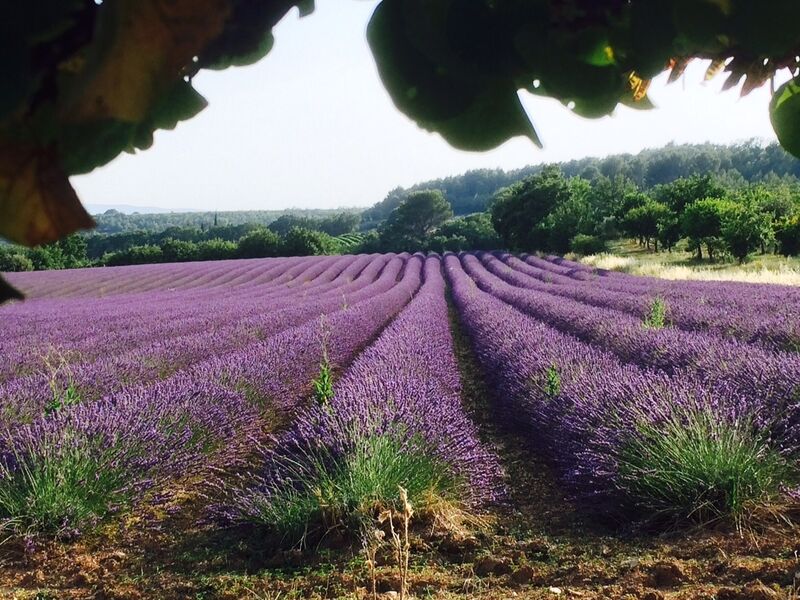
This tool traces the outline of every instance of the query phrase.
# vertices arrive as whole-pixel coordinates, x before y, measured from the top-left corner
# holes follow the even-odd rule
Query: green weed
[[[126,500],[126,475],[123,469],[117,469],[113,466],[116,457],[113,449],[104,448],[98,443],[70,444],[70,440],[65,440],[60,448],[55,443],[32,461],[24,450],[17,453],[11,460],[17,463],[17,469],[0,464],[0,521],[4,521],[5,527],[20,531],[33,531],[59,536],[70,535],[74,529],[99,520],[107,514],[112,504],[120,504]]]
[[[621,455],[619,464],[621,485],[624,491],[645,510],[675,519],[707,522],[730,518],[740,527],[750,509],[777,499],[783,486],[797,477],[785,459],[763,439],[749,422],[729,423],[704,410],[679,411],[665,423],[656,425],[645,422],[638,427],[638,434],[627,445]]]
[[[335,457],[323,448],[315,449],[289,465],[294,472],[296,487],[277,489],[275,494],[263,497],[259,506],[259,513],[254,520],[272,526],[293,538],[300,539],[312,529],[343,526],[352,532],[362,531],[365,525],[372,522],[377,511],[385,509],[402,510],[397,491],[400,485],[408,491],[408,501],[423,508],[435,499],[449,498],[454,500],[458,497],[459,481],[450,475],[447,468],[417,444],[413,446],[387,435],[371,435],[357,441],[352,450],[342,457]]]
[[[656,329],[662,329],[666,326],[667,304],[663,299],[657,297],[652,300],[649,309],[643,321],[643,325],[645,328]]]

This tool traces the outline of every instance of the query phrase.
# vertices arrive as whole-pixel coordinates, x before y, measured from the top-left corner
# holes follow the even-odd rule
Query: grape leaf
[[[94,222],[83,207],[62,168],[54,151],[19,147],[12,144],[0,147],[0,211],[5,217],[0,223],[0,235],[20,244],[32,246],[54,241],[76,230],[94,227]]]
[[[20,300],[24,299],[22,293],[6,282],[4,278],[0,277],[0,304],[1,304],[9,300],[15,299]]]
[[[118,0],[104,4],[100,9],[96,29],[96,37],[87,53],[85,67],[73,76],[73,80],[67,83],[72,93],[72,101],[66,106],[67,120],[80,121],[112,119],[137,123],[143,121],[157,103],[159,95],[169,91],[177,79],[186,74],[192,60],[209,42],[222,33],[229,10],[229,0]]]
[[[800,158],[800,77],[786,83],[777,90],[773,96],[770,105],[770,117],[773,127],[782,146],[796,157]]]
[[[501,50],[488,59],[484,54],[478,62],[463,47],[463,37],[454,33],[446,35],[450,28],[462,25],[460,21],[453,22],[453,17],[464,15],[453,10],[457,4],[445,1],[425,5],[427,12],[416,10],[418,4],[401,0],[384,0],[376,9],[368,26],[367,35],[382,80],[396,106],[425,129],[439,133],[453,146],[465,150],[485,150],[494,148],[514,136],[527,136],[539,146],[540,141],[518,98],[513,75],[507,64],[507,53]],[[442,27],[447,31],[437,37]]]

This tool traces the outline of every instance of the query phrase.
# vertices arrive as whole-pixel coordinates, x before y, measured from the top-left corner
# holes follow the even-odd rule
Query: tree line
[[[356,248],[362,236],[352,233],[358,224],[358,214],[343,213],[322,219],[309,219],[292,215],[285,215],[266,226],[255,223],[217,226],[209,228],[171,227],[159,232],[140,231],[114,234],[71,235],[55,243],[30,248],[8,245],[0,247],[0,271],[6,272],[141,264],[287,256],[299,256],[346,253]]]
[[[343,209],[297,209],[275,210],[217,211],[178,212],[160,213],[140,213],[126,214],[113,208],[94,216],[97,225],[92,231],[99,234],[109,234],[139,232],[151,232],[156,233],[172,227],[206,230],[213,227],[243,225],[268,225],[285,217],[299,226],[305,226],[309,223],[317,223],[328,218],[334,219],[343,214],[357,216],[360,209]]]
[[[711,174],[726,187],[743,187],[750,183],[787,179],[792,180],[800,179],[800,162],[776,144],[764,145],[754,140],[734,145],[698,144],[668,145],[660,148],[643,150],[637,154],[618,154],[600,158],[590,157],[557,163],[565,177],[579,177],[591,181],[603,176],[613,180],[622,177],[645,190],[693,175]],[[487,210],[497,190],[543,171],[548,165],[532,165],[516,170],[486,169],[472,170],[460,175],[423,182],[407,188],[398,187],[390,191],[384,199],[362,213],[362,227],[366,229],[379,226],[410,192],[428,189],[440,189],[451,205],[455,215],[465,215]]]
[[[28,249],[7,245],[0,248],[0,271],[5,271],[279,256],[370,252],[490,250],[503,248],[518,251],[590,254],[604,251],[611,240],[634,237],[646,250],[671,251],[683,238],[699,260],[731,256],[742,262],[754,251],[800,255],[800,180],[795,175],[800,163],[775,145],[763,147],[748,143],[731,147],[710,145],[674,146],[642,153],[625,161],[619,156],[532,167],[532,173],[486,192],[499,181],[507,181],[510,175],[501,171],[474,171],[462,176],[438,181],[440,188],[395,189],[387,199],[363,213],[325,211],[319,216],[286,213],[266,224],[258,222],[267,212],[255,211],[253,221],[176,226],[111,233],[76,234],[53,244]],[[394,207],[375,226],[369,226],[377,211],[385,211],[391,203]],[[137,215],[158,221],[170,215]],[[670,177],[699,169],[701,173]]]
[[[623,237],[636,238],[646,249],[671,251],[683,237],[700,261],[705,255],[712,261],[722,253],[741,261],[754,251],[797,254],[800,237],[800,184],[795,180],[774,179],[745,185],[730,186],[709,174],[684,177],[644,190],[623,175],[611,178],[602,175],[590,181],[581,177],[566,177],[558,167],[548,167],[538,174],[524,179],[497,192],[490,207],[491,221],[507,248],[515,250],[544,250],[562,254],[571,251],[581,254],[601,252],[609,241]]]

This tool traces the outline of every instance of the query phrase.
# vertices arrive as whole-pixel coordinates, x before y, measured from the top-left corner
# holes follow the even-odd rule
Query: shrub
[[[551,397],[555,397],[559,395],[561,390],[561,380],[560,375],[556,366],[554,365],[547,368],[546,374],[545,393]]]
[[[337,248],[337,244],[333,238],[327,234],[317,231],[297,227],[293,227],[286,235],[282,242],[280,251],[283,256],[308,256],[330,254],[336,253]]]
[[[21,272],[34,270],[34,263],[25,254],[9,250],[0,249],[0,272]]]
[[[276,257],[279,253],[280,239],[278,235],[269,229],[258,229],[241,238],[238,243],[237,255],[243,258],[253,258]]]
[[[324,405],[329,403],[330,399],[334,396],[332,371],[327,359],[320,364],[320,371],[318,375],[312,382],[314,397],[318,404]]]
[[[184,378],[175,378],[157,386],[121,392],[113,398],[96,402],[66,405],[31,423],[0,432],[0,529],[71,537],[103,520],[106,516],[128,505],[156,483],[181,475],[206,459],[207,454],[231,438],[240,427],[255,416],[243,397],[213,384],[191,382]]]
[[[162,250],[159,246],[151,245],[142,245],[140,246],[133,246],[127,249],[116,252],[110,253],[104,255],[101,262],[107,266],[116,266],[159,263],[164,262],[164,256]]]
[[[750,207],[739,205],[735,205],[724,213],[721,229],[721,235],[728,251],[742,264],[748,254],[756,250],[760,245],[765,244],[772,238],[773,233],[771,227],[769,216]]]
[[[573,252],[580,255],[587,255],[598,254],[606,250],[606,244],[604,240],[597,236],[582,234],[578,234],[572,238],[570,245]]]

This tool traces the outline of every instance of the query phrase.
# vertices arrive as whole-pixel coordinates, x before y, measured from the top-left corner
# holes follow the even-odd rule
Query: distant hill
[[[258,224],[267,225],[284,215],[288,214],[310,218],[321,218],[345,212],[360,212],[361,209],[348,208],[328,209],[300,209],[233,211],[159,212],[126,214],[113,207],[100,214],[95,215],[97,226],[93,233],[109,234],[138,231],[160,232],[172,227],[191,227],[201,229],[225,225]]]
[[[109,210],[115,210],[124,214],[132,214],[136,213],[143,214],[184,213],[189,212],[200,212],[200,209],[187,209],[167,208],[148,206],[142,206],[123,204],[88,204],[84,206],[88,212],[93,215],[99,215]]]
[[[590,180],[600,176],[614,177],[621,175],[633,180],[638,186],[645,189],[694,174],[712,173],[721,178],[724,183],[734,186],[771,177],[787,177],[800,179],[800,161],[787,153],[776,143],[767,145],[751,140],[735,145],[699,144],[669,145],[659,148],[644,150],[637,154],[618,154],[602,158],[590,157],[558,163],[566,176],[580,176]],[[424,189],[438,189],[442,190],[457,216],[484,211],[497,190],[540,171],[547,165],[541,164],[510,171],[499,169],[472,170],[460,175],[422,182],[407,188],[398,187],[389,192],[384,199],[362,213],[362,229],[369,229],[385,219],[409,192]]]

